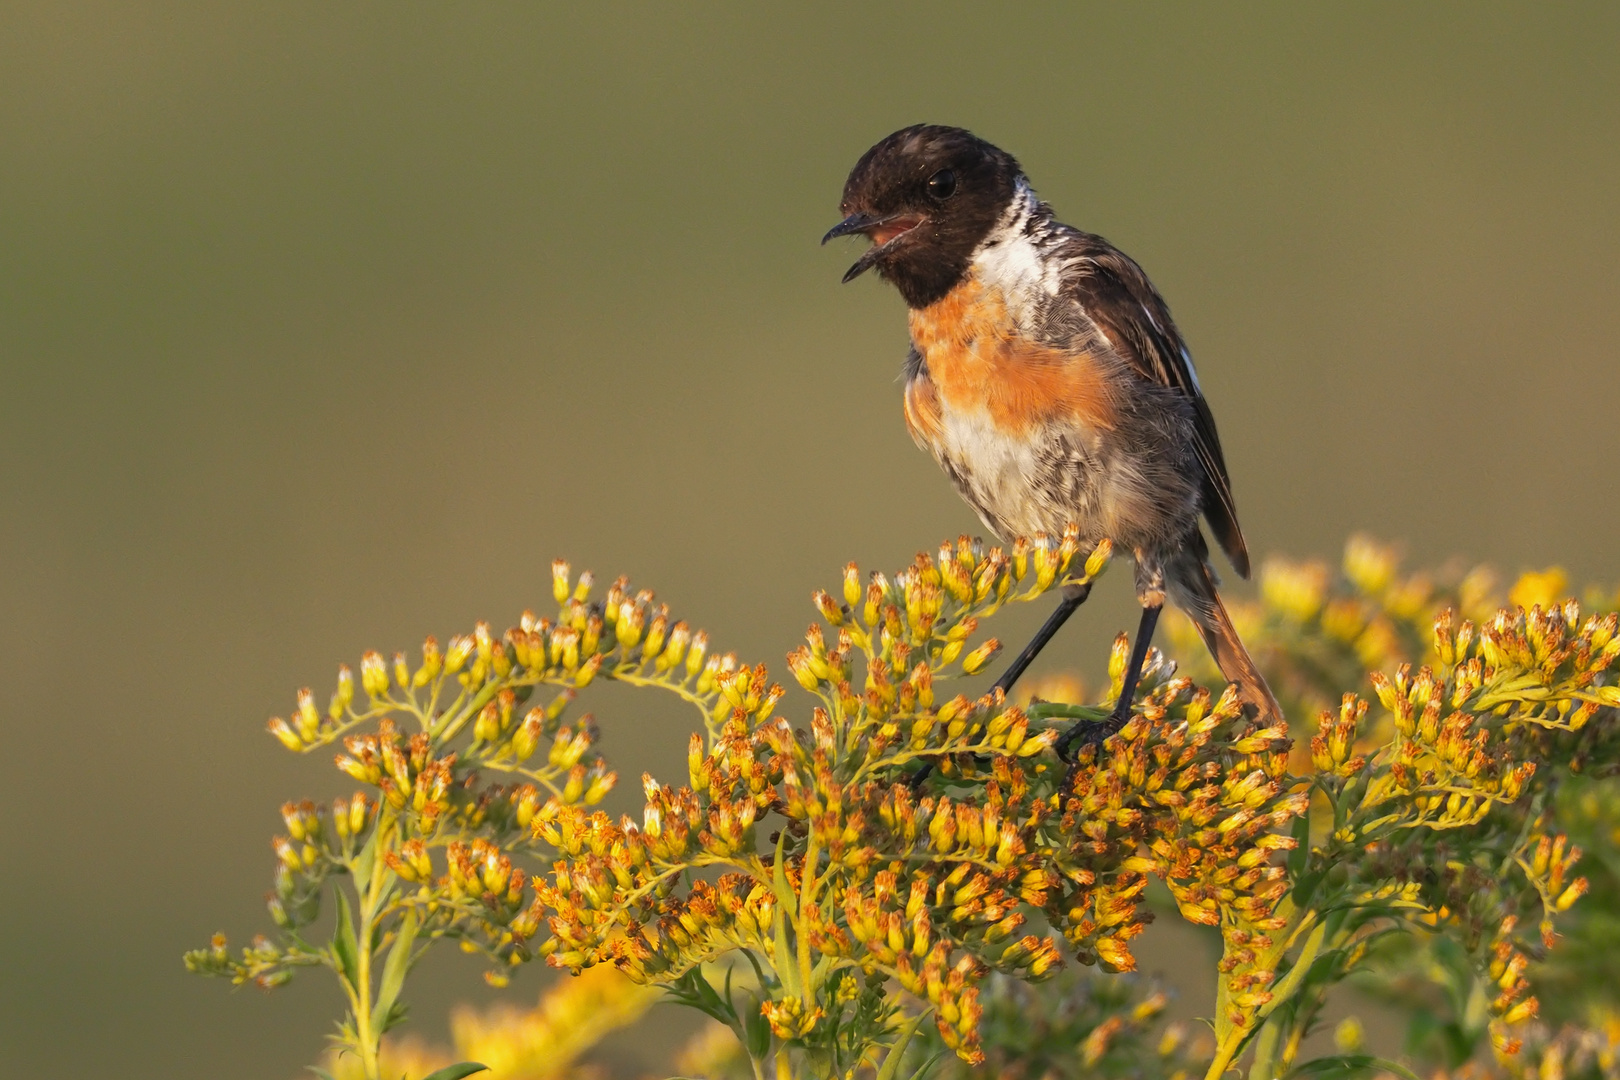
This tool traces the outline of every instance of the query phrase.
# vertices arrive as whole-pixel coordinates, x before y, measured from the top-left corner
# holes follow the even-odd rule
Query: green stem
[[[1239,1030],[1217,1047],[1217,1052],[1206,1074],[1206,1080],[1219,1080],[1230,1068],[1237,1053],[1243,1044],[1243,1033]]]
[[[373,1016],[374,999],[372,989],[373,932],[385,881],[391,875],[379,854],[374,863],[360,906],[356,940],[357,946],[357,980],[359,985],[355,987],[356,1034],[366,1080],[380,1080],[379,1056],[382,1033],[381,1026],[387,1018]],[[392,821],[385,819],[378,822],[378,853],[387,848],[385,832],[391,828]]]
[[[801,885],[796,930],[798,959],[803,997],[801,1003],[807,1014],[812,1008],[816,997],[812,981],[811,948],[808,935],[809,915],[814,898],[814,880],[819,852],[813,834],[808,841],[801,873]]]
[[[370,958],[369,949],[362,947],[358,957],[360,985],[357,989],[356,1032],[360,1046],[362,1066],[367,1080],[380,1080],[378,1057],[379,1053],[380,1032],[375,1031],[371,1011]],[[360,940],[369,941],[370,919],[362,915]]]
[[[1318,927],[1306,944],[1287,977],[1275,987],[1273,1000],[1258,1010],[1241,1010],[1249,1022],[1240,1028],[1228,1019],[1227,984],[1223,974],[1217,990],[1217,1032],[1223,1026],[1230,1026],[1224,1037],[1218,1036],[1217,1053],[1206,1074],[1206,1080],[1217,1080],[1229,1070],[1254,1036],[1265,1031],[1255,1027],[1293,996],[1315,958],[1326,932],[1326,927]],[[1274,971],[1281,959],[1305,929],[1318,923],[1319,915],[1315,910],[1295,908],[1290,899],[1284,898],[1275,910],[1289,922],[1286,931],[1277,935],[1276,943],[1255,964]],[[1275,1040],[1268,1052],[1275,1053]]]
[[[707,724],[715,695],[700,695],[689,689],[684,685],[685,680],[671,681],[652,676],[647,676],[631,672],[607,671],[598,674],[605,674],[614,681],[637,687],[651,687],[663,689],[673,693],[698,709]]]
[[[457,735],[464,726],[476,716],[483,707],[496,697],[505,684],[497,680],[486,684],[461,708],[450,711],[437,732],[430,732],[436,743],[441,745],[446,744]]]

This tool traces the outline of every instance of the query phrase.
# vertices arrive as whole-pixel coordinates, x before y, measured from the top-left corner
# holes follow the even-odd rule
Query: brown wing
[[[1073,258],[1066,276],[1066,287],[1142,378],[1179,390],[1190,398],[1194,411],[1196,452],[1204,470],[1203,511],[1212,531],[1239,574],[1247,579],[1251,568],[1245,540],[1239,526],[1229,478],[1212,413],[1198,383],[1190,355],[1175,326],[1167,305],[1137,263],[1098,236],[1075,232],[1069,253]]]

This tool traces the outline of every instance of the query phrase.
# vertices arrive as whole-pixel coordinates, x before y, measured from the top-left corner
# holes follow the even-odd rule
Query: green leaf
[[[1307,939],[1301,952],[1287,976],[1273,989],[1271,1000],[1257,1012],[1259,1016],[1264,1017],[1290,999],[1309,971],[1322,944],[1327,930],[1327,921],[1320,921]]]
[[[925,1010],[914,1016],[900,1028],[876,1076],[876,1080],[896,1080],[904,1053],[920,1026],[931,1010]]]
[[[386,871],[388,882],[375,896],[372,902],[372,909],[377,912],[385,911],[398,891],[398,877],[390,871]],[[376,955],[380,947],[386,929],[382,920],[377,918],[372,925],[371,938],[367,945],[371,954]]]
[[[760,964],[752,949],[744,949],[740,951],[754,971],[759,989],[763,995],[768,995],[773,985],[778,985],[779,981],[769,977]]]
[[[1299,908],[1308,908],[1312,906],[1311,900],[1324,875],[1322,869],[1314,872],[1300,874],[1295,878],[1296,884],[1291,896],[1292,902]]]
[[[1310,815],[1308,811],[1294,820],[1291,831],[1291,835],[1296,845],[1286,858],[1289,877],[1298,881],[1304,873],[1310,853]]]
[[[378,1012],[373,1015],[382,1017],[377,1023],[379,1033],[384,1034],[406,1020],[409,1011],[407,1002],[396,1000],[385,1014]]]
[[[419,925],[417,911],[413,908],[407,911],[399,926],[396,939],[391,948],[384,965],[381,982],[374,1009],[377,1014],[387,1017],[397,999],[411,964],[411,956]]]
[[[1388,1072],[1405,1080],[1421,1080],[1412,1071],[1400,1064],[1387,1059],[1365,1054],[1343,1054],[1313,1060],[1297,1067],[1288,1074],[1287,1080],[1302,1077],[1327,1076],[1349,1076],[1378,1071]]]
[[[463,1062],[441,1068],[421,1079],[424,1080],[458,1080],[476,1073],[488,1070],[488,1066],[474,1062]]]
[[[796,955],[787,938],[787,912],[796,908],[797,900],[787,882],[784,866],[784,853],[786,837],[785,832],[778,837],[773,868],[773,888],[777,901],[773,922],[774,936],[774,955],[779,958],[792,957]],[[797,968],[791,963],[780,963],[777,971],[783,990],[790,996],[803,997],[797,981],[798,975]]]
[[[918,1080],[927,1075],[940,1060],[946,1056],[947,1051],[942,1049],[933,1054],[916,1070],[908,1076],[906,1080]]]
[[[687,971],[676,980],[664,987],[666,994],[676,1003],[699,1011],[731,1028],[740,1041],[746,1042],[742,1015],[737,1009],[731,993],[732,969],[727,968],[725,993],[723,997],[704,976],[699,966]]]
[[[374,826],[371,834],[354,859],[351,868],[357,893],[363,895],[369,886],[371,877],[376,860],[378,841],[381,829]]]
[[[691,1006],[722,1023],[731,1024],[735,1014],[728,1000],[724,1002],[698,966],[688,972],[683,980],[686,999]]]
[[[321,1080],[335,1080],[335,1077],[328,1071],[315,1066],[307,1066],[308,1071],[312,1072]]]
[[[1273,1080],[1277,1045],[1280,1038],[1280,1021],[1284,1021],[1285,1017],[1279,1017],[1261,1027],[1256,1043],[1248,1080]]]
[[[763,1061],[769,1053],[773,1034],[768,1022],[759,1008],[760,1002],[750,997],[749,1000],[753,1008],[741,1016],[743,1028],[745,1049],[753,1061]]]
[[[722,1020],[735,1029],[737,1016],[732,989],[733,974],[735,970],[735,966],[727,966],[723,995],[724,1006],[730,1018]]]
[[[787,881],[785,871],[785,847],[787,838],[784,830],[778,837],[773,863],[772,888],[779,907],[784,909],[796,907],[797,899]]]
[[[331,946],[334,955],[339,963],[342,974],[352,988],[359,992],[357,941],[350,908],[346,892],[340,887],[335,890],[337,899],[336,926]]]

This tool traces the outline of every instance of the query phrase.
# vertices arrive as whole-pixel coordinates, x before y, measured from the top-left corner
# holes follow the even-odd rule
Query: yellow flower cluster
[[[1318,840],[1290,869],[1295,891],[1279,909],[1288,942],[1303,945],[1290,967],[1300,974],[1294,1015],[1313,1014],[1332,979],[1307,975],[1306,960],[1322,973],[1344,972],[1364,961],[1368,942],[1397,924],[1452,931],[1470,955],[1490,1008],[1492,1042],[1502,1054],[1515,1053],[1521,1040],[1513,1031],[1538,1013],[1529,973],[1533,959],[1554,943],[1553,920],[1587,892],[1588,882],[1570,871],[1581,855],[1547,813],[1544,795],[1607,743],[1586,743],[1588,723],[1620,702],[1620,691],[1608,673],[1620,653],[1620,618],[1613,614],[1583,618],[1576,602],[1554,606],[1499,610],[1476,624],[1444,608],[1432,620],[1428,649],[1434,665],[1401,664],[1391,676],[1375,670],[1369,677],[1383,713],[1374,724],[1366,701],[1347,693],[1336,712],[1324,711],[1310,747],[1314,786],[1326,802]],[[1372,740],[1368,729],[1388,731],[1387,741]],[[1528,938],[1519,929],[1527,922],[1538,931]],[[1284,1047],[1278,1057],[1285,1065],[1292,1051]],[[1324,920],[1322,910],[1342,912]]]
[[[985,980],[1020,985],[1058,976],[1066,956],[1116,972],[1136,967],[1130,944],[1149,920],[1148,884],[1158,877],[1183,917],[1221,932],[1212,1077],[1252,1049],[1256,1076],[1287,1073],[1332,984],[1366,963],[1372,942],[1400,928],[1451,934],[1484,984],[1497,1047],[1510,1051],[1537,1010],[1530,965],[1553,943],[1553,924],[1590,886],[1573,872],[1580,855],[1548,810],[1559,778],[1613,760],[1620,649],[1620,616],[1583,617],[1574,601],[1492,612],[1487,574],[1443,584],[1402,572],[1388,547],[1353,539],[1338,576],[1321,564],[1268,563],[1258,605],[1235,613],[1292,712],[1324,705],[1316,735],[1295,754],[1286,724],[1255,725],[1232,690],[1211,694],[1150,652],[1130,721],[1105,741],[1060,761],[1052,749],[1068,725],[1099,721],[1108,708],[946,692],[946,681],[983,672],[1001,646],[977,631],[1001,607],[1093,581],[1108,564],[1108,545],[1083,554],[1076,530],[996,548],[962,537],[889,576],[845,568],[840,598],[816,592],[817,621],[786,664],[813,702],[797,726],[776,713],[785,696],[763,665],[742,665],[621,578],[595,599],[591,576],[554,564],[555,620],[527,613],[499,638],[485,623],[443,647],[427,638],[418,663],[368,652],[321,711],[308,689],[270,731],[294,751],[341,745],[336,766],[367,789],[326,809],[304,801],[284,805],[271,914],[281,932],[231,956],[222,938],[186,957],[193,970],[274,986],[302,965],[336,972],[352,1007],[340,1037],[375,1076],[381,1036],[402,1014],[399,983],[433,938],[452,938],[493,961],[492,981],[535,957],[576,972],[605,963],[724,1022],[755,1062],[835,1076],[898,1063],[926,1017],[962,1063],[984,1062]],[[576,695],[599,678],[670,690],[700,712],[681,786],[644,777],[642,814],[616,820],[596,807],[614,785],[590,717],[564,720]],[[1131,1024],[1116,1014],[1086,1028],[1082,1057],[1103,1063]],[[326,894],[337,898],[331,942],[305,941]],[[1129,652],[1121,636],[1108,665],[1116,689]],[[1546,576],[1517,585],[1515,597],[1548,587]],[[1378,710],[1353,692],[1369,675]]]
[[[1071,796],[1065,801],[1062,833],[1071,843],[1056,864],[1061,876],[1077,885],[1064,915],[1065,931],[1085,959],[1091,950],[1112,968],[1126,970],[1135,966],[1123,943],[1141,929],[1135,912],[1149,873],[1163,877],[1184,916],[1193,922],[1222,926],[1224,911],[1231,925],[1269,928],[1273,904],[1287,889],[1282,868],[1271,861],[1270,853],[1295,847],[1295,841],[1280,830],[1307,807],[1304,795],[1292,790],[1285,770],[1289,743],[1285,726],[1245,731],[1237,696],[1230,690],[1215,702],[1185,679],[1174,679],[1149,696],[1138,715],[1107,744],[1097,768],[1077,770]]]
[[[936,701],[935,680],[980,670],[995,649],[970,642],[979,619],[1009,601],[1032,598],[1065,581],[1088,582],[1103,570],[1108,552],[1093,552],[1082,568],[1073,532],[1056,542],[1040,538],[1004,552],[963,539],[887,578],[846,569],[843,604],[820,592],[813,599],[835,637],[818,622],[788,660],[796,679],[820,699],[806,730],[794,731],[772,712],[781,695],[759,668],[724,671],[716,684],[731,714],[690,746],[688,787],[668,788],[648,778],[642,820],[616,822],[578,807],[547,805],[535,819],[535,836],[567,857],[538,889],[558,947],[548,962],[577,969],[611,960],[637,980],[672,981],[729,953],[745,949],[764,974],[759,1008],[777,1041],[832,1055],[860,1005],[849,980],[887,979],[932,1007],[941,1039],[967,1061],[978,1058],[978,983],[993,969],[1028,981],[1050,976],[1063,960],[1055,937],[1021,932],[1032,908],[1088,962],[1123,971],[1135,966],[1127,943],[1143,928],[1142,892],[1150,875],[1165,877],[1184,912],[1197,921],[1262,932],[1287,884],[1272,855],[1295,845],[1282,829],[1306,807],[1285,776],[1288,737],[1283,727],[1252,730],[1231,692],[1216,701],[1184,679],[1165,681],[1156,657],[1139,716],[1071,769],[1049,752],[1061,728],[993,696]],[[763,847],[754,826],[769,814],[782,823]],[[714,884],[682,882],[706,867],[725,870]],[[1264,973],[1235,972],[1263,996]]]
[[[452,938],[494,962],[488,980],[504,984],[509,967],[554,951],[559,942],[543,935],[545,909],[529,887],[531,876],[514,860],[548,851],[533,835],[537,819],[600,803],[616,778],[596,750],[597,730],[589,715],[567,724],[563,715],[580,690],[599,677],[664,688],[699,706],[705,717],[728,715],[750,692],[733,656],[709,656],[706,636],[670,619],[668,609],[621,578],[594,600],[590,574],[573,578],[566,563],[553,565],[555,620],[528,613],[498,638],[486,622],[442,646],[429,636],[415,665],[403,654],[365,653],[356,676],[344,665],[327,709],[319,710],[309,689],[299,691],[291,718],[272,718],[268,728],[284,746],[301,753],[340,743],[337,768],[370,789],[321,812],[306,802],[284,807],[287,835],[276,838],[277,884],[268,904],[281,938],[258,940],[233,958],[220,939],[186,957],[192,970],[270,986],[286,981],[296,967],[322,965],[336,973],[352,1007],[340,1037],[373,1073],[381,1035],[403,1015],[399,986],[420,951],[436,938]],[[336,896],[338,926],[329,943],[310,943],[303,933],[319,916],[323,894]],[[524,709],[542,687],[550,697]]]

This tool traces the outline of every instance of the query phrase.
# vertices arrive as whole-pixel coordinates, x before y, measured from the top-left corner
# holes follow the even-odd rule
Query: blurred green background
[[[777,666],[846,559],[887,569],[977,523],[902,430],[896,379],[906,340],[901,302],[876,279],[837,284],[857,245],[819,247],[849,165],[879,136],[919,119],[965,125],[1016,153],[1064,219],[1107,236],[1142,261],[1174,306],[1215,407],[1253,549],[1333,556],[1356,528],[1402,541],[1415,561],[1460,554],[1514,569],[1560,561],[1577,581],[1618,577],[1614,349],[1620,325],[1620,5],[1383,5],[731,6],[36,3],[0,5],[0,643],[6,675],[0,888],[0,1072],[7,1076],[288,1077],[316,1056],[339,994],[319,973],[268,997],[185,976],[178,957],[222,927],[239,943],[262,926],[280,801],[348,789],[322,755],[294,759],[261,729],[307,683],[325,695],[337,664],[545,604],[554,554],[652,587],[720,643]],[[681,776],[687,716],[662,700],[603,692],[592,703],[628,792],[644,768]],[[1103,643],[1134,621],[1126,577],[1117,575],[1049,655],[1048,666],[1100,671]],[[451,1001],[489,998],[471,961],[435,959],[413,990],[419,1031],[438,1033]],[[609,1051],[621,1068],[658,1067],[653,1040]],[[1030,610],[997,626],[1016,639],[1042,615]],[[526,973],[507,996],[528,1001],[540,980]]]

